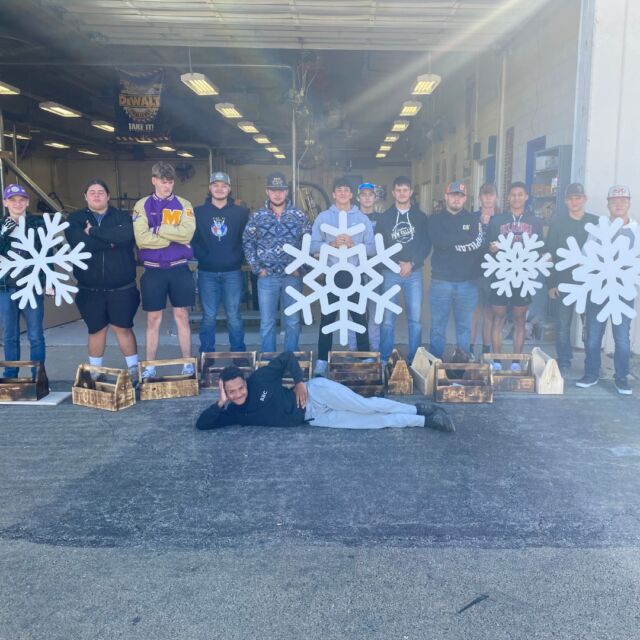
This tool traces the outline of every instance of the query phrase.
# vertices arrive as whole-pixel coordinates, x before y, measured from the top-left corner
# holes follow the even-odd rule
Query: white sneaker
[[[195,375],[195,369],[193,364],[191,363],[187,363],[183,365],[182,371],[182,375],[191,376]]]
[[[314,371],[314,377],[326,377],[328,369],[328,362],[323,360],[317,360]]]
[[[156,368],[153,366],[148,366],[143,369],[142,375],[142,379],[144,380],[148,380],[157,376]]]

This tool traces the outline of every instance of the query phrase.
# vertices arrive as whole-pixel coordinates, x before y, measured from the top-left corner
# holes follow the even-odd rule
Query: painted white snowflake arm
[[[620,324],[624,315],[632,320],[636,315],[633,304],[640,286],[640,239],[637,232],[621,232],[623,225],[622,218],[611,221],[605,217],[601,217],[597,225],[589,223],[584,228],[591,234],[581,249],[574,237],[567,239],[567,248],[558,248],[557,255],[562,258],[556,265],[556,269],[560,271],[572,269],[572,283],[560,283],[558,289],[565,294],[562,302],[567,305],[575,304],[578,313],[584,313],[588,300],[601,307],[597,316],[598,321],[604,322],[610,317],[615,325]]]
[[[11,297],[19,301],[18,305],[22,310],[28,303],[34,310],[37,306],[36,295],[42,295],[43,289],[40,279],[44,274],[45,282],[44,289],[54,288],[55,292],[55,304],[59,306],[63,299],[67,302],[72,302],[71,292],[77,292],[77,287],[68,284],[69,274],[56,271],[55,266],[71,273],[73,266],[83,269],[88,268],[84,261],[91,257],[90,253],[82,251],[84,244],[80,242],[71,252],[68,244],[59,245],[64,242],[64,236],[60,233],[69,226],[67,222],[62,220],[61,212],[57,212],[53,217],[48,214],[44,214],[45,229],[39,228],[38,232],[41,248],[37,247],[34,228],[25,230],[26,220],[21,218],[12,249],[0,263],[0,277],[8,272],[16,281],[18,289]],[[18,276],[26,270],[31,270],[21,277]]]

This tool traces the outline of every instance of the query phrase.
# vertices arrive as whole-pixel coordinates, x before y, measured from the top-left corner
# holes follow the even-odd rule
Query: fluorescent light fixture
[[[375,157],[378,158],[385,158],[387,154],[383,152],[378,152]]]
[[[389,143],[394,143],[399,140],[400,135],[393,134],[389,134],[385,136],[384,141],[384,142]]]
[[[286,155],[282,153],[277,153],[279,154],[274,154],[274,157],[278,159],[286,159]]]
[[[407,101],[402,104],[402,109],[399,115],[402,117],[408,117],[415,116],[420,111],[422,107],[422,103],[418,101]]]
[[[238,126],[243,132],[251,134],[258,134],[259,130],[255,127],[254,123],[246,121],[242,121],[238,123]]]
[[[66,144],[54,141],[48,141],[44,143],[45,145],[46,146],[58,149],[69,149],[71,145],[66,145]]]
[[[254,135],[253,137],[254,141],[258,143],[259,144],[270,144],[270,141],[271,142],[267,136],[261,134],[259,135]]]
[[[175,150],[176,149],[168,145],[157,145],[156,148],[162,151],[169,152],[174,152]]]
[[[115,126],[108,122],[100,120],[94,120],[90,122],[92,126],[103,131],[111,133],[115,132]]]
[[[391,145],[381,144],[379,150],[381,152],[387,152],[391,151],[392,147]]]
[[[90,156],[99,156],[100,154],[98,152],[92,151],[88,149],[80,149],[79,147],[78,151],[79,153]]]
[[[150,144],[154,142],[153,140],[142,138],[135,138],[136,142],[140,143],[141,144]]]
[[[32,138],[29,136],[24,134],[16,133],[15,136],[17,140],[29,140]],[[4,133],[5,137],[13,139],[14,135],[13,133]]]
[[[428,95],[433,93],[442,80],[440,75],[429,73],[418,76],[411,91],[412,95]]]
[[[204,74],[198,73],[185,73],[180,76],[182,82],[190,89],[199,96],[210,95],[219,95],[219,90],[215,84],[210,81]]]
[[[64,106],[54,102],[40,102],[39,105],[40,109],[44,110],[61,117],[70,118],[78,118],[82,116],[80,112],[70,108]]]
[[[0,81],[0,95],[19,95],[21,92],[21,90],[9,84]]]
[[[410,124],[410,122],[406,120],[397,120],[393,123],[391,131],[394,132],[402,132],[407,130]]]
[[[223,117],[231,119],[242,118],[242,115],[236,108],[232,103],[216,103],[215,108]]]
[[[194,155],[186,151],[182,150],[177,152],[177,155],[181,157],[188,158],[192,158],[195,156]]]
[[[264,148],[271,153],[280,153],[280,151],[277,146],[268,146]]]

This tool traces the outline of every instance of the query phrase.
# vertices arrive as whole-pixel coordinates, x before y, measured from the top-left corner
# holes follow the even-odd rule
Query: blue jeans
[[[17,290],[15,288],[0,291],[0,317],[3,327],[4,355],[5,360],[14,361],[20,360],[20,313],[24,317],[27,329],[27,334],[30,344],[30,359],[44,363],[45,359],[45,341],[43,328],[44,308],[44,300],[42,295],[36,296],[37,306],[35,310],[28,304],[23,310],[19,309],[18,302],[11,299],[11,295]],[[5,368],[4,377],[11,378],[18,377],[18,368]]]
[[[276,328],[278,312],[278,304],[280,303],[281,316],[284,329],[284,351],[297,351],[299,347],[300,323],[300,311],[290,315],[284,314],[284,310],[296,301],[284,292],[289,285],[301,293],[302,289],[302,280],[300,276],[286,275],[268,275],[257,278],[257,284],[260,313],[260,325],[261,349],[265,352],[276,352],[277,336]]]
[[[198,286],[200,299],[203,311],[203,316],[200,327],[200,352],[215,352],[216,317],[220,303],[224,305],[230,344],[230,351],[246,351],[243,323],[240,311],[240,306],[243,290],[243,276],[240,270],[225,272],[210,272],[198,270]]]
[[[387,269],[382,272],[384,280],[382,287],[384,293],[394,285],[400,285],[404,300],[404,310],[407,316],[408,326],[408,348],[407,361],[410,363],[422,341],[422,318],[423,284],[422,270],[414,271],[406,277],[402,277],[398,274]],[[396,315],[387,309],[384,314],[380,335],[380,348],[382,361],[388,360],[394,347]],[[398,293],[392,300],[397,303]]]
[[[600,376],[602,339],[604,335],[607,322],[598,322],[597,315],[602,307],[588,301],[586,309],[585,370],[585,375],[596,377]],[[625,378],[628,374],[631,349],[630,344],[630,332],[631,320],[623,315],[621,325],[612,324],[613,337],[615,345],[614,360],[615,378]]]
[[[438,358],[442,358],[446,344],[446,332],[450,311],[453,306],[454,319],[456,330],[456,342],[458,347],[467,352],[469,348],[473,313],[477,305],[478,293],[476,281],[452,282],[432,279],[429,296],[431,315],[430,346],[430,352]]]
[[[555,302],[555,317],[556,347],[557,361],[559,366],[566,369],[570,369],[573,353],[571,338],[571,329],[575,308],[575,304],[567,306],[562,302],[562,298],[558,298]]]

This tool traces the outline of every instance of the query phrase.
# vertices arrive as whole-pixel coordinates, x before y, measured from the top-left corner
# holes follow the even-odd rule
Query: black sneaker
[[[437,408],[435,404],[430,402],[428,403],[416,403],[415,405],[417,414],[425,417],[431,415],[435,412]]]
[[[626,377],[623,377],[614,379],[614,384],[619,394],[624,395],[632,395],[632,391],[629,385]]]
[[[599,378],[595,376],[585,375],[579,380],[575,383],[577,387],[584,388],[588,388],[594,386],[599,382]]]
[[[455,432],[455,426],[452,419],[445,410],[439,407],[436,407],[431,415],[425,417],[425,427],[436,430],[446,432]]]

